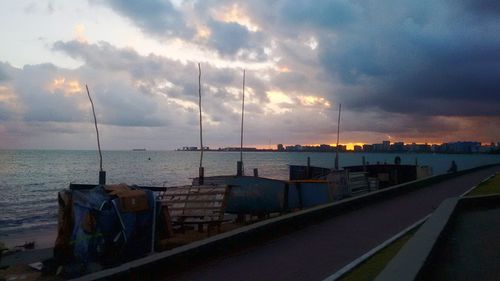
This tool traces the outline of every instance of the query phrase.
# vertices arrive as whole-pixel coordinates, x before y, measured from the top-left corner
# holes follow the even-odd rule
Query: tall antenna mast
[[[338,170],[339,168],[339,140],[340,124],[341,108],[341,104],[339,104],[339,113],[338,118],[337,135],[336,149],[335,164],[335,170]]]
[[[242,108],[241,125],[240,144],[240,160],[237,164],[237,175],[242,176],[243,174],[243,139],[244,119],[244,112],[245,92],[245,68],[243,71],[242,96]]]
[[[204,169],[202,164],[203,158],[204,149],[202,135],[202,111],[201,90],[201,67],[200,63],[198,63],[199,75],[199,115],[200,135],[200,146],[201,150],[199,168],[199,185],[203,184],[204,180]]]
[[[95,111],[94,105],[87,84],[85,85],[88,97],[90,101],[93,114],[94,122],[96,133],[97,142],[99,155],[99,184],[105,184],[106,173],[103,171],[102,158],[102,154],[100,144],[100,140]]]

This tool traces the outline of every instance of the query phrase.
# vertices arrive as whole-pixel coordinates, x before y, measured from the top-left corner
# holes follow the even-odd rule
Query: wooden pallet
[[[351,195],[355,195],[360,193],[364,193],[369,191],[369,184],[367,176],[367,173],[363,172],[350,172],[349,175],[349,179],[348,183],[351,194]]]
[[[169,188],[160,195],[159,199],[162,203],[163,208],[169,217],[173,225],[180,226],[183,230],[185,225],[197,225],[200,232],[203,232],[205,225],[209,236],[211,228],[217,228],[217,231],[220,232],[220,226],[224,219],[224,215],[228,197],[229,197],[230,187],[223,185],[204,185],[202,186],[189,186],[173,187]]]

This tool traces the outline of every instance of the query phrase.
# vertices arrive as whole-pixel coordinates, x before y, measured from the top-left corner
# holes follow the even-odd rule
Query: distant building
[[[440,152],[441,148],[441,145],[435,144],[434,143],[431,147],[431,151],[434,152]]]
[[[391,145],[390,146],[390,150],[396,152],[404,152],[405,150],[405,146],[403,142],[396,142]]]
[[[363,150],[362,146],[358,145],[355,145],[354,148],[354,152],[362,152]]]
[[[377,144],[373,144],[372,146],[372,150],[375,152],[383,152],[384,150],[384,145],[379,143]]]
[[[478,152],[483,153],[487,153],[494,152],[496,148],[495,144],[493,143],[488,144],[490,145],[482,145],[478,148]]]
[[[431,147],[432,146],[426,143],[424,144],[420,144],[419,147],[419,152],[427,152],[427,153],[432,151]]]
[[[443,152],[452,153],[469,153],[478,152],[481,145],[481,143],[480,142],[476,142],[466,141],[464,142],[461,141],[457,142],[446,143],[442,144]]]
[[[383,141],[382,144],[382,151],[389,151],[390,149],[390,141]]]
[[[332,147],[330,145],[326,144],[320,144],[319,148],[322,150],[331,150]]]
[[[277,150],[280,151],[284,151],[285,149],[283,145],[284,144],[278,144],[277,146]]]
[[[223,151],[241,151],[239,150],[244,151],[257,151],[258,149],[254,147],[242,147],[244,148],[236,147],[226,147],[221,149]]]
[[[287,151],[302,151],[302,147],[303,148],[301,145],[297,144],[298,145],[290,146],[286,146],[285,149]]]
[[[372,152],[373,150],[373,145],[368,144],[364,144],[363,147],[363,151],[366,152]]]
[[[416,152],[414,153],[421,152],[431,152],[431,146],[427,144],[421,144],[411,143],[413,144],[406,145],[406,147],[407,151],[412,152]]]

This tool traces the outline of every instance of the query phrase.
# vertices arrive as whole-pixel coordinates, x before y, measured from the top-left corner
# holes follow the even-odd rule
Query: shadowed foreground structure
[[[498,269],[498,262],[500,258],[500,241],[498,237],[500,230],[499,218],[500,214],[500,209],[498,205],[500,197],[496,196],[492,196],[489,200],[494,201],[488,205],[484,203],[460,208],[457,207],[450,219],[448,226],[440,237],[433,249],[426,263],[420,271],[417,280],[500,280],[500,273]]]
[[[246,249],[190,267],[188,271],[184,271],[173,275],[167,274],[164,280],[322,280],[347,264],[413,223],[432,212],[445,199],[451,197],[458,196],[491,174],[500,170],[499,165],[463,175],[410,192],[398,196],[368,204],[355,210],[348,211],[340,215],[273,240],[261,244],[255,247]]]

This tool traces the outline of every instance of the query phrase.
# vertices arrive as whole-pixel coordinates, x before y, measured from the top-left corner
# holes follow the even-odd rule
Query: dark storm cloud
[[[271,84],[288,93],[296,91],[315,93],[327,97],[331,103],[332,119],[338,102],[344,103],[347,113],[354,111],[350,120],[358,122],[349,127],[354,130],[407,135],[438,135],[443,132],[454,134],[463,130],[472,130],[460,126],[456,122],[469,122],[474,125],[479,119],[473,116],[489,116],[497,120],[500,113],[500,53],[500,22],[498,1],[450,1],[446,0],[438,1],[300,1],[278,0],[273,2],[253,3],[239,2],[259,25],[266,28],[265,35],[273,38],[277,44],[276,53],[281,56],[281,63],[289,67],[292,71],[272,76]],[[300,47],[308,36],[314,36],[318,42],[316,59],[303,55],[309,52]],[[457,116],[459,120],[442,119],[442,116]],[[365,116],[366,111],[376,115]],[[492,137],[494,133],[483,133]]]
[[[239,24],[235,23],[228,23],[220,22],[215,20],[211,20],[207,23],[209,27],[212,32],[209,39],[211,47],[212,46],[224,55],[235,55],[237,51],[243,48],[247,48],[250,41],[250,33],[247,28]]]
[[[263,49],[263,36],[258,32],[250,32],[246,27],[234,22],[221,22],[213,19],[207,14],[208,9],[201,12],[200,17],[206,26],[210,28],[211,34],[207,40],[197,40],[195,37],[196,32],[195,30],[194,19],[189,19],[174,7],[170,1],[166,0],[130,1],[132,0],[107,0],[99,1],[95,0],[96,3],[102,3],[109,6],[118,13],[128,18],[145,33],[152,34],[161,38],[178,37],[190,41],[195,41],[201,45],[205,45],[215,50],[220,54],[224,56],[233,56],[237,55],[246,59],[262,61],[266,58]]]
[[[461,2],[468,8],[474,10],[479,13],[483,15],[491,15],[496,16],[500,15],[500,2],[496,0],[462,0]]]
[[[188,38],[194,33],[186,24],[182,15],[175,8],[169,0],[148,0],[144,1],[124,0],[104,0],[103,2],[119,13],[130,19],[144,31],[147,33],[164,36],[167,35],[176,35]]]
[[[367,110],[425,116],[483,116],[500,116],[500,47],[500,17],[491,16],[499,12],[498,1],[479,1],[465,0],[457,2],[445,0],[439,1],[367,1],[362,3],[354,1],[299,1],[279,0],[274,2],[256,3],[239,2],[259,25],[266,28],[266,35],[275,38],[283,63],[293,61],[292,72],[279,74],[273,78],[272,83],[287,91],[311,89],[312,92],[329,95],[332,104],[343,102],[347,108],[358,111]],[[306,33],[318,38],[317,61],[300,57],[304,52],[299,42],[290,45],[289,40],[296,40]],[[324,71],[315,77],[310,74],[309,67],[316,62]],[[321,83],[326,83],[336,90],[329,90]]]
[[[270,2],[264,1],[250,4],[243,1],[201,1],[194,4],[196,15],[212,32],[205,43],[225,56],[234,56],[244,50],[254,53],[260,59],[266,58],[262,50],[264,43],[273,40],[277,45],[277,55],[282,55],[281,60],[299,62],[292,73],[279,75],[272,80],[284,90],[317,90],[321,94],[332,94],[322,84],[320,88],[314,88],[315,81],[309,84],[303,80],[323,79],[339,90],[329,98],[333,102],[343,101],[349,107],[358,110],[378,110],[390,112],[426,115],[499,115],[500,87],[496,81],[500,80],[500,18],[493,16],[500,10],[498,1],[487,0],[435,1],[368,1],[364,2],[340,0],[308,1],[277,0]],[[120,1],[106,2],[120,13],[130,18],[139,26],[152,34],[175,25],[185,26],[187,16],[174,8],[170,1],[149,1],[145,4]],[[220,22],[211,17],[210,12],[237,3],[262,29],[258,32],[251,32],[244,26],[237,23]],[[304,34],[316,35],[318,44],[316,61],[301,57],[303,50],[297,47],[303,42],[288,43]],[[310,75],[307,67],[316,62],[326,72],[315,77]],[[139,74],[145,67],[134,67]],[[154,66],[153,59],[148,67]]]
[[[346,112],[342,119],[343,131],[359,131],[364,132],[368,131],[391,135],[396,134],[402,134],[427,135],[437,133],[452,132],[460,129],[460,124],[455,121],[446,118],[429,116],[413,115],[396,113],[378,112],[361,113],[357,112]],[[408,124],[413,124],[412,126],[408,126]]]
[[[496,36],[500,30],[500,20],[483,22],[477,15],[451,9],[451,12],[439,11],[440,18],[422,17],[427,11],[407,11],[404,17],[396,15],[395,20],[389,19],[370,21],[363,20],[358,23],[356,29],[363,32],[353,33],[349,30],[336,29],[337,38],[321,37],[319,58],[324,69],[344,85],[344,89],[340,98],[346,102],[347,106],[361,110],[369,108],[372,110],[377,108],[389,112],[426,115],[479,116],[485,115],[496,116],[500,115],[500,37]],[[424,18],[417,23],[413,18]],[[460,14],[462,18],[452,18]],[[432,4],[427,9],[433,9]]]
[[[280,4],[276,4],[278,11],[277,15],[283,18],[285,24],[299,24],[312,25],[329,28],[341,26],[353,22],[356,18],[356,14],[355,1],[348,1],[344,0],[336,1],[323,1],[293,0],[289,0],[287,1],[278,1]]]
[[[207,21],[207,25],[211,32],[206,44],[217,51],[220,55],[227,57],[236,57],[239,59],[249,61],[264,61],[268,58],[264,51],[264,47],[266,47],[266,37],[261,31],[250,31],[247,27],[237,23],[231,22],[222,22],[210,18]]]

